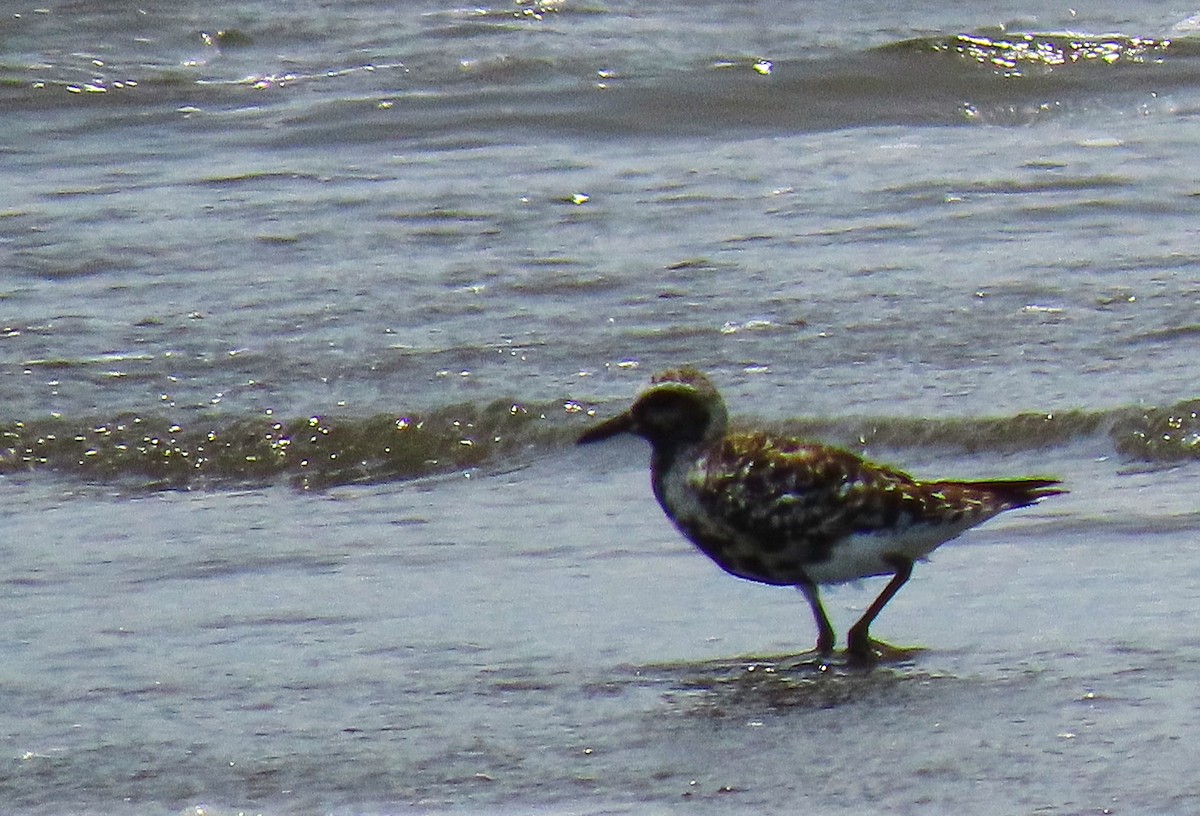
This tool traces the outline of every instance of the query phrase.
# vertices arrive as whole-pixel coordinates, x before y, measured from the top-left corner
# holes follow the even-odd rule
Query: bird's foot
[[[834,654],[835,638],[833,631],[831,630],[820,632],[814,649],[815,654],[823,660],[827,660]]]
[[[904,647],[896,646],[864,636],[856,637],[851,635],[847,649],[847,656],[850,663],[861,665],[874,665],[880,663],[897,663],[911,660],[924,649],[917,647]]]

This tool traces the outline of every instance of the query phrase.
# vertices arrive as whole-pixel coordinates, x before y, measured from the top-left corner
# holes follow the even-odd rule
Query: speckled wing
[[[804,561],[825,559],[834,543],[854,533],[893,532],[947,512],[946,502],[937,500],[903,472],[872,464],[839,449],[763,434],[742,434],[727,437],[698,460],[689,477],[701,503],[712,518],[722,518],[735,535],[750,536],[766,544],[799,551]]]

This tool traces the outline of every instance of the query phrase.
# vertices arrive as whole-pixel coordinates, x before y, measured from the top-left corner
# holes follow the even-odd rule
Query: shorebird
[[[898,470],[876,464],[838,448],[765,432],[730,432],[724,400],[703,373],[689,368],[658,373],[629,409],[583,432],[579,444],[594,443],[624,432],[645,438],[651,444],[651,482],[655,497],[678,530],[724,570],[741,578],[766,584],[796,586],[808,600],[817,628],[816,652],[831,655],[837,638],[820,601],[818,586],[889,574],[890,581],[848,633],[847,650],[852,657],[869,658],[884,646],[869,639],[869,626],[910,577],[914,562],[923,559],[944,542],[1006,510],[1032,505],[1042,498],[1064,492],[1056,479],[1032,478],[973,481],[919,481]]]

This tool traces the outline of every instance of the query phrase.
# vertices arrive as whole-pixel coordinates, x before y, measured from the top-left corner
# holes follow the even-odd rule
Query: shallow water
[[[7,508],[5,617],[14,622],[6,639],[4,734],[13,759],[3,783],[6,801],[24,813],[119,811],[404,812],[465,808],[475,812],[618,812],[675,809],[685,802],[721,812],[804,803],[840,813],[873,806],[909,812],[961,807],[1011,810],[1173,812],[1193,793],[1191,693],[1200,647],[1191,630],[1198,525],[1187,480],[1181,472],[1105,476],[1098,466],[1064,474],[1075,484],[1096,476],[1092,491],[997,521],[937,553],[879,619],[878,637],[922,646],[910,660],[869,670],[814,668],[808,610],[796,593],[731,580],[675,538],[646,496],[641,451],[632,443],[608,454],[593,472],[574,451],[501,476],[341,488],[316,496],[283,489],[159,493],[137,498],[30,488],[44,508],[40,518]],[[878,588],[868,583],[826,591],[830,613],[842,631]],[[1146,497],[1132,519],[1105,506],[1126,493]],[[517,507],[526,519],[515,537],[509,520]]]
[[[0,31],[0,511],[0,654],[0,811],[26,813],[646,813],[703,811],[1183,813],[1200,790],[1189,747],[1195,740],[1198,439],[1195,344],[1200,318],[1194,166],[1200,66],[1189,9],[1107,2],[1076,12],[1046,4],[860,7],[774,3],[523,2],[476,8],[368,2],[332,6],[207,3],[126,11],[87,1],[6,11]],[[813,664],[811,617],[797,592],[733,581],[678,538],[649,495],[646,448],[635,440],[576,450],[579,429],[625,405],[654,369],[687,362],[711,372],[737,421],[825,439],[929,477],[1060,476],[1073,492],[993,521],[934,553],[871,630],[914,653],[870,670]],[[880,588],[868,581],[823,592],[840,635]]]

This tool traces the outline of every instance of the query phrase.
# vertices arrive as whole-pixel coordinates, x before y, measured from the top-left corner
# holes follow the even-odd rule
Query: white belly
[[[830,560],[805,564],[805,571],[817,584],[830,584],[847,582],[870,576],[894,574],[895,568],[885,560],[886,556],[899,555],[915,561],[924,559],[941,544],[959,534],[967,525],[910,528],[899,535],[889,534],[855,534],[835,544]]]

